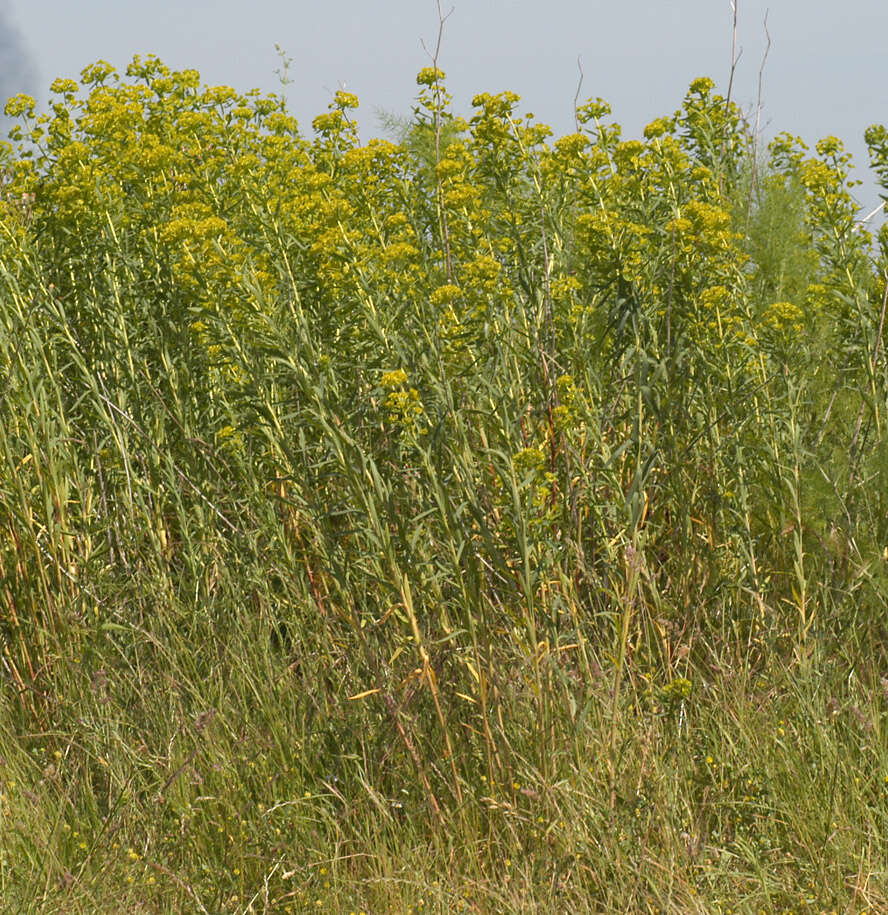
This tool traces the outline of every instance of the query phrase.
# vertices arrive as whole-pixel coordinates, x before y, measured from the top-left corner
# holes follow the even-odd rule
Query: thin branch
[[[442,41],[445,22],[454,12],[454,7],[444,16],[441,5],[441,0],[436,0],[439,22],[438,33],[434,53],[431,55],[421,39],[421,45],[431,59],[435,77],[435,172],[442,232],[445,254],[445,262],[448,284],[453,284],[453,272],[448,223],[446,212],[443,206],[441,183],[437,173],[440,162],[441,117],[440,113],[441,105],[441,91],[438,73],[438,62]]]
[[[767,25],[769,11],[766,10],[764,18],[764,26],[767,42],[759,70],[755,125],[753,135],[752,180],[747,201],[746,220],[746,234],[748,235],[752,201],[758,185],[758,145],[760,134],[760,128],[762,105],[763,75],[771,44],[771,37]]]
[[[720,193],[724,192],[724,185],[725,181],[723,167],[728,138],[729,119],[733,84],[737,66],[743,50],[737,51],[737,28],[739,0],[730,0],[733,17],[731,63],[728,87],[725,102],[725,116],[722,131],[719,170],[718,184]]]
[[[885,206],[885,202],[880,202],[880,204],[864,217],[856,222],[854,227],[854,231],[860,231],[863,226],[878,213],[884,210]]]
[[[760,130],[760,122],[762,107],[762,98],[763,74],[771,45],[771,37],[767,25],[769,10],[766,10],[763,22],[764,29],[767,41],[765,50],[763,54],[758,76],[758,84],[756,114],[754,141],[754,148],[759,136]]]
[[[576,130],[577,134],[581,132],[579,119],[578,116],[578,103],[582,85],[584,80],[584,73],[581,62],[581,56],[578,55],[577,60],[577,65],[579,73],[579,77],[574,98],[574,117]]]
[[[737,29],[739,0],[730,0],[733,15],[732,38],[731,64],[726,101],[726,111],[729,109],[735,72],[739,57],[737,53]]]

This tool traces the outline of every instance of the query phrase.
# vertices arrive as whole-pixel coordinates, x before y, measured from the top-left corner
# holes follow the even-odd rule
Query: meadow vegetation
[[[693,81],[680,108],[628,141],[600,98],[578,106],[576,134],[555,138],[509,92],[477,95],[470,116],[456,116],[437,67],[419,72],[415,115],[394,140],[360,142],[346,91],[303,133],[279,97],[210,86],[149,56],[119,74],[102,61],[54,85],[45,111],[21,95],[6,108],[21,124],[3,151],[0,232],[0,909],[15,913],[888,912],[888,374],[884,338],[888,237],[861,226],[843,143],[829,136],[812,149],[783,134],[762,154],[740,110],[704,78]],[[888,130],[866,132],[874,168],[888,189]]]

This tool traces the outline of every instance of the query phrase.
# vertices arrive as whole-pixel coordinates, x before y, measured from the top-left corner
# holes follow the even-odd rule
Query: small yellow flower
[[[444,71],[431,67],[425,67],[418,72],[416,79],[417,85],[432,86],[437,82],[442,81],[445,77]]]
[[[385,388],[394,388],[407,383],[408,379],[406,372],[402,369],[399,369],[385,373],[380,380],[380,385]]]

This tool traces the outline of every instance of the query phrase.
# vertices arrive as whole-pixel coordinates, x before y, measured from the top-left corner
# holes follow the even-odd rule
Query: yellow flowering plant
[[[224,863],[225,876],[195,880],[210,909],[267,890],[268,906],[325,904],[326,882],[276,872],[291,827],[294,847],[359,847],[369,833],[428,837],[428,829],[459,827],[492,850],[469,882],[486,887],[521,825],[599,791],[601,834],[576,851],[567,828],[541,828],[528,845],[570,862],[613,834],[642,858],[681,846],[640,795],[646,772],[623,773],[620,755],[640,726],[656,728],[637,755],[642,769],[661,745],[679,774],[669,788],[695,819],[721,817],[726,861],[740,860],[747,847],[728,834],[732,808],[746,826],[780,838],[780,817],[758,817],[728,761],[735,732],[720,755],[699,744],[713,684],[738,667],[764,679],[781,656],[803,671],[848,632],[879,633],[886,592],[884,254],[859,225],[847,152],[833,137],[814,148],[780,135],[763,161],[742,115],[706,78],[693,81],[680,108],[628,138],[601,98],[578,104],[575,133],[557,138],[508,91],[478,93],[466,118],[455,113],[438,65],[419,71],[413,119],[388,139],[361,140],[355,95],[343,91],[303,130],[281,97],[210,85],[149,55],[119,72],[103,61],[53,83],[47,106],[20,95],[6,106],[18,125],[0,152],[0,361],[6,368],[0,405],[0,568],[4,673],[21,732],[57,740],[47,722],[61,707],[49,680],[64,668],[108,666],[132,692],[104,674],[85,689],[89,704],[64,744],[71,783],[103,786],[90,811],[97,843],[112,835],[104,807],[149,799],[152,818],[127,874],[135,881],[154,861],[158,884],[123,904],[178,911],[161,873],[187,873],[191,854]],[[224,708],[216,745],[184,742],[190,703]],[[158,746],[115,753],[156,693]],[[92,851],[56,841],[56,818],[40,841],[89,873]],[[80,797],[43,764],[54,813]],[[888,168],[884,128],[867,134],[883,182]],[[148,674],[169,659],[185,686],[170,705],[170,673]],[[635,895],[599,897],[593,909],[632,909]],[[220,809],[236,783],[244,824]],[[280,733],[265,734],[263,714],[278,707]],[[175,837],[155,863],[156,829]],[[105,884],[98,865],[89,892]],[[4,890],[21,878],[4,869]]]

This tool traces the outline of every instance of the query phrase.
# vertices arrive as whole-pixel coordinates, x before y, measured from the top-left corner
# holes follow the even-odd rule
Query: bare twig
[[[430,54],[423,41],[421,45],[431,59],[435,75],[435,108],[434,115],[435,137],[435,170],[437,193],[439,203],[441,224],[445,255],[445,262],[448,284],[453,284],[453,271],[447,215],[443,205],[441,183],[437,173],[440,157],[440,143],[442,126],[440,113],[441,105],[441,90],[438,73],[438,64],[445,22],[452,15],[454,7],[444,16],[440,0],[436,0],[439,22],[438,33],[434,53]]]
[[[728,132],[730,121],[729,116],[731,108],[731,99],[734,79],[737,66],[743,50],[737,51],[737,28],[739,0],[730,0],[733,17],[732,30],[732,39],[731,62],[728,87],[725,102],[725,116],[722,130],[720,156],[718,185],[720,193],[724,192],[725,188],[724,184],[725,180],[722,166],[725,155],[728,139]]]
[[[755,124],[753,134],[752,178],[749,195],[747,199],[746,220],[746,233],[748,234],[751,211],[752,200],[757,188],[758,180],[758,144],[760,133],[760,127],[762,104],[763,74],[771,45],[771,37],[767,26],[768,12],[767,10],[764,17],[764,28],[767,41],[759,70]]]
[[[727,112],[730,105],[733,84],[736,67],[740,57],[737,52],[737,29],[739,0],[730,0],[733,15],[732,36],[731,66],[725,107]]]
[[[885,210],[885,203],[880,201],[880,204],[871,211],[864,217],[856,222],[854,227],[854,231],[860,231],[864,225],[876,215]]]
[[[578,116],[578,103],[582,85],[584,80],[584,73],[581,62],[581,57],[577,56],[577,65],[579,73],[579,77],[574,98],[574,116],[576,132],[580,134],[580,124]]]
[[[771,38],[767,24],[769,11],[767,9],[763,21],[764,29],[767,41],[765,50],[763,54],[758,76],[758,81],[756,115],[754,137],[753,136],[755,150],[760,131],[760,123],[762,107],[762,98],[763,74],[771,45]]]

